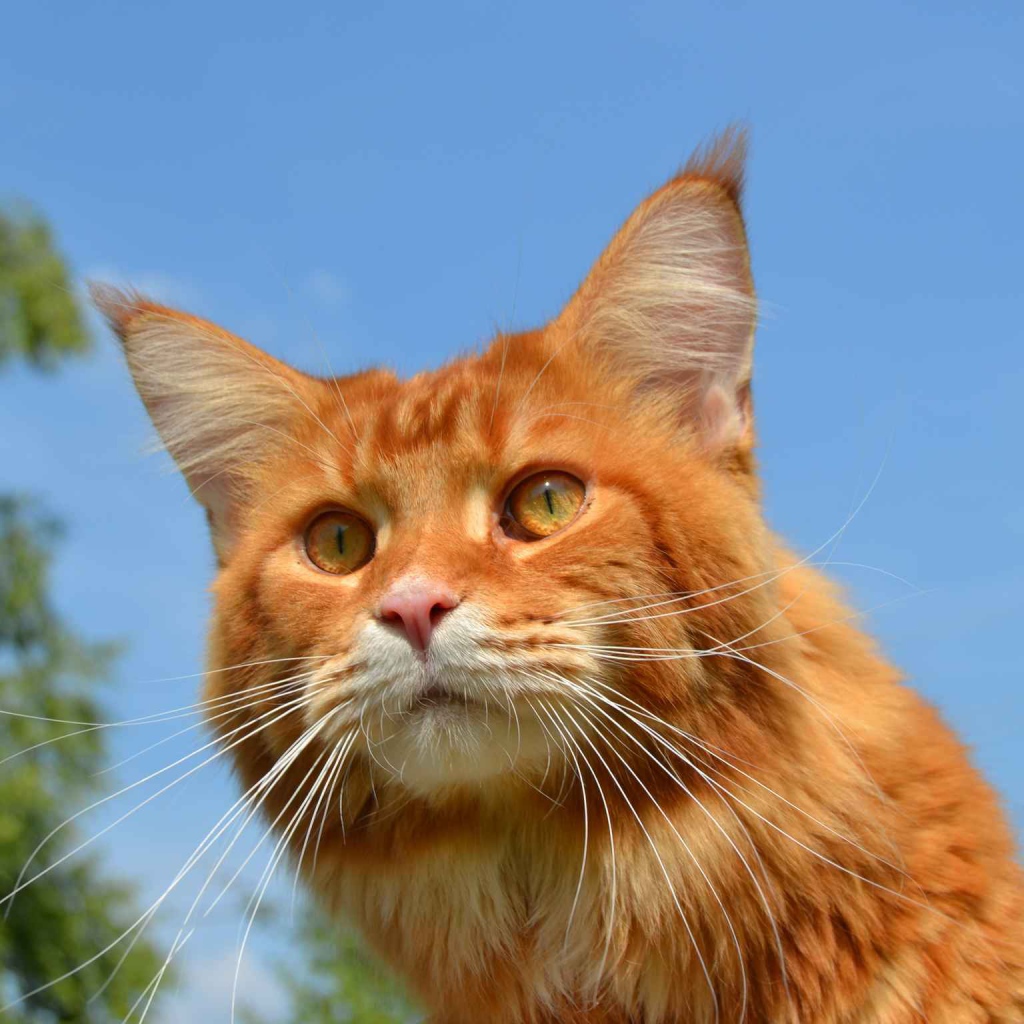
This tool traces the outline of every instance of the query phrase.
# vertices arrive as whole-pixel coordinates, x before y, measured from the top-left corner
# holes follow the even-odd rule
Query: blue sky
[[[956,724],[1024,824],[1020,623],[1024,492],[1019,471],[1024,140],[1024,8],[994,1],[969,14],[962,3],[666,3],[354,5],[311,3],[298,10],[267,3],[61,4],[39,0],[4,11],[0,67],[0,197],[29,197],[50,218],[78,275],[127,281],[219,322],[307,370],[344,372],[382,360],[408,372],[479,344],[499,325],[531,326],[556,313],[622,218],[711,132],[740,117],[754,129],[747,208],[756,278],[764,305],[755,381],[768,517],[801,551],[815,548],[838,528],[881,472],[834,556],[907,579],[849,566],[840,572],[873,630],[913,681]],[[199,672],[211,563],[202,516],[162,460],[142,456],[149,429],[111,340],[99,331],[95,357],[46,380],[17,370],[0,379],[0,484],[40,494],[70,527],[55,573],[61,607],[83,633],[129,642],[105,697],[115,719],[190,704],[196,680],[154,681]],[[153,898],[235,794],[226,770],[166,797],[105,837],[106,857]],[[228,902],[185,949],[182,987],[164,1019],[223,1020],[240,906]],[[259,937],[244,988],[272,1006],[274,988],[260,969],[288,948],[285,924],[277,938]],[[189,749],[186,736],[116,773],[123,783]],[[126,729],[111,735],[117,758],[158,737]]]

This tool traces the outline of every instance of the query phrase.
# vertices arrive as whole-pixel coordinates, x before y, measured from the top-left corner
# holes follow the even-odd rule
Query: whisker
[[[829,620],[811,628],[759,643],[736,647],[739,641],[759,631],[780,616],[776,614],[736,640],[718,643],[714,647],[702,649],[604,644],[554,642],[546,645],[562,649],[575,649],[598,652],[595,656],[609,660],[636,661],[682,660],[688,658],[712,657],[726,650],[738,652],[758,649],[792,641],[842,623],[863,617],[902,601],[929,593],[929,591],[915,588],[914,593],[901,595],[840,617]],[[595,624],[604,625],[615,625],[646,621],[646,615],[628,619],[612,620]],[[712,605],[704,605],[679,611],[684,612],[696,611]],[[587,624],[567,620],[568,625]],[[616,652],[627,652],[630,656],[617,656]],[[668,617],[668,613],[650,618]],[[794,601],[789,603],[783,611],[792,606]]]
[[[289,749],[288,756],[279,760],[264,777],[265,785],[260,786],[254,796],[255,802],[251,801],[246,818],[238,828],[231,842],[222,854],[196,899],[196,906],[219,868],[250,823],[254,819],[273,790],[312,742],[327,726],[332,718],[343,709],[339,706],[320,718],[306,729]],[[309,771],[288,799],[281,811],[268,828],[263,837],[254,847],[203,913],[203,917],[207,917],[221,901],[261,847],[287,809],[298,796],[304,783],[325,755],[326,751],[318,757]]]
[[[670,777],[708,818],[738,856],[756,891],[769,920],[776,946],[784,988],[789,997],[788,976],[781,938],[770,904],[759,881],[739,847],[714,815],[672,769],[658,758],[617,720],[594,703],[595,698],[614,707],[655,739],[659,738],[655,732],[635,719],[623,708],[583,683],[568,684],[579,688],[582,696],[605,718],[619,729],[628,738],[656,765]],[[744,1015],[747,1001],[745,969],[737,935],[719,896],[715,892],[715,898],[723,910],[735,943],[737,955],[744,973]],[[765,882],[770,885],[767,873],[755,844],[740,819],[732,812],[735,819],[743,829],[759,862]],[[679,836],[680,841],[710,885],[710,881],[683,839]],[[678,835],[677,829],[662,809],[658,807],[673,831]],[[636,779],[650,795],[640,778]],[[722,803],[728,808],[727,800]],[[636,774],[627,766],[631,773]]]
[[[29,864],[48,842],[63,829],[85,814],[175,768],[213,746],[221,743],[222,739],[214,739],[187,755],[114,793],[101,798],[75,813],[51,831],[37,846],[30,855],[16,882],[15,888],[0,900],[0,906],[8,903],[22,890],[47,874],[115,827],[151,801],[267,726],[269,722],[206,759],[148,797],[134,808],[26,881],[23,880]],[[280,717],[285,716],[308,702],[308,697],[304,696],[290,704]],[[244,725],[227,734],[226,738],[248,727]],[[279,709],[275,709],[260,717],[265,719]]]
[[[185,931],[218,870],[266,799],[270,792],[285,775],[286,771],[326,724],[323,718],[306,729],[267,774],[234,805],[240,809],[218,830],[215,825],[216,834],[210,843],[203,841],[200,845],[203,854],[244,810],[247,805],[251,807],[250,812],[214,865],[192,903],[180,928],[163,966],[152,981],[154,995],[174,956],[194,930],[185,935]],[[207,916],[223,896],[262,843],[262,840],[203,915]],[[161,898],[161,903],[198,861],[198,857],[193,856]]]
[[[574,620],[565,617],[593,608],[662,599],[664,604],[695,598],[768,575],[788,570],[772,569],[725,582],[697,591],[685,591],[675,590],[628,595],[580,604],[558,614],[557,618],[569,624],[579,624]],[[799,563],[791,568],[795,568],[802,564],[805,567],[840,567],[857,568],[878,573],[895,580],[918,592],[919,588],[904,577],[882,568],[858,562],[849,561],[817,560]],[[642,611],[646,608],[626,608],[622,612]],[[619,612],[608,612],[607,617],[613,616]],[[661,605],[650,605],[645,607],[655,607]]]
[[[567,921],[563,943],[563,954],[568,947],[569,937],[581,895],[586,869],[589,844],[589,814],[585,782],[575,754],[570,747],[565,747],[575,765],[576,775],[579,780],[583,814],[583,837],[581,861],[578,878],[573,899]]]
[[[773,582],[786,571],[782,569],[771,569],[697,591],[687,592],[668,592],[666,599],[637,607],[613,611],[586,619],[567,619],[561,616],[559,620],[572,625],[608,625],[650,620],[691,612],[725,603],[755,591]],[[763,580],[763,582],[734,594],[709,603],[683,609],[675,609],[655,615],[639,615],[639,613],[711,594],[737,586],[751,580]]]
[[[591,748],[602,764],[648,842],[668,886],[674,904],[690,940],[705,978],[713,1004],[715,1021],[719,1019],[719,1000],[707,965],[689,921],[680,903],[670,875],[659,850],[642,819],[624,789],[586,730],[580,729],[578,734]],[[647,791],[650,798],[665,817],[664,812]],[[587,717],[577,703],[576,710]],[[613,745],[608,744],[610,750],[615,753]],[[731,929],[731,920],[725,915]],[[717,898],[717,893],[711,885],[712,890]],[[594,721],[587,719],[593,726]]]
[[[1,716],[72,726],[85,726],[91,729],[102,728],[114,728],[159,721],[182,712],[193,712],[225,698],[214,698],[141,717],[111,722],[101,722],[66,719],[35,715],[8,710],[0,709]],[[281,662],[320,660],[331,660],[332,656],[284,658],[247,662],[191,674],[144,681],[140,686],[151,687],[168,683],[200,678],[210,675],[250,667],[274,664]],[[262,687],[254,687],[251,692],[256,692]]]
[[[313,806],[299,856],[297,860],[291,898],[291,912],[293,916],[297,899],[298,884],[308,845],[319,816],[321,820],[321,835],[323,827],[323,817],[321,810],[325,811],[329,805],[332,789],[332,782],[340,771],[341,764],[355,740],[356,733],[352,730],[331,752],[324,770],[324,775],[316,781],[315,789],[319,790],[319,794]]]
[[[595,679],[592,683],[607,690],[633,707],[638,714],[663,727],[702,750],[708,755],[741,775],[746,779],[839,840],[850,845],[866,856],[895,871],[902,872],[901,867],[862,846],[853,839],[812,814],[738,766],[737,762],[752,767],[756,766],[707,742],[661,718],[631,698],[607,684]],[[736,786],[736,781],[693,754],[686,754],[671,745],[666,737],[654,731],[647,729],[652,738],[663,744],[668,744],[674,753],[710,783],[705,774],[699,770],[693,759]],[[623,705],[615,704],[625,715],[630,713]],[[646,728],[640,721],[634,718],[637,725]]]
[[[335,768],[328,782],[326,797],[324,801],[316,842],[314,846],[312,872],[315,874],[324,831],[330,810],[333,795],[337,787],[340,802],[341,792],[347,779],[347,768],[345,777],[338,784],[342,769],[345,765],[348,752],[356,740],[357,734],[353,730],[348,741],[349,745],[336,759]]]
[[[547,712],[553,725],[566,742],[567,749],[574,752],[572,756],[575,763],[577,755],[583,762],[594,781],[604,810],[609,835],[609,851],[612,880],[609,895],[609,912],[604,945],[601,959],[594,977],[594,1000],[602,982],[610,950],[617,904],[617,870],[615,849],[614,830],[609,805],[597,775],[582,749],[573,739],[557,711],[545,699],[539,699],[539,703]],[[585,788],[585,782],[581,771],[577,771],[581,782],[581,793]]]
[[[733,651],[727,656],[765,672],[773,678],[789,687],[805,699],[811,706],[815,708],[839,738],[882,805],[888,805],[888,799],[870,772],[859,751],[843,730],[838,720],[824,705],[791,679],[753,659]],[[901,857],[896,842],[886,835],[885,838],[897,857]],[[729,645],[723,645],[730,651]]]
[[[175,942],[166,956],[163,964],[157,974],[143,990],[122,1019],[121,1024],[128,1024],[139,1004],[146,998],[146,1002],[139,1020],[139,1024],[143,1024],[161,982],[174,956],[186,943],[194,933],[194,928],[182,939]]]
[[[926,589],[915,588],[914,593],[901,595],[870,606],[863,610],[855,611],[843,616],[832,619],[813,627],[770,640],[740,647],[733,648],[736,652],[754,650],[785,642],[790,642],[796,639],[813,634],[827,628],[864,617],[882,609],[915,597],[922,596],[932,592]]]
[[[273,688],[271,693],[264,693],[254,698],[251,692],[224,700],[220,707],[228,710],[219,710],[216,714],[205,713],[203,718],[156,741],[96,773],[97,776],[116,771],[140,757],[181,736],[226,718],[231,718],[244,713],[257,705],[260,697],[265,698],[269,696],[279,699],[301,691],[306,685],[307,675],[294,677]],[[190,714],[175,717],[192,717]]]
[[[710,785],[731,798],[768,826],[823,862],[839,869],[843,872],[898,899],[932,912],[949,921],[954,920],[928,904],[914,900],[891,888],[864,876],[838,863],[803,843],[763,816],[729,789],[712,779],[709,774],[701,770],[693,760],[663,737],[658,737],[659,742],[685,762]],[[904,873],[900,867],[867,850],[794,805],[789,805],[830,832],[859,850],[869,858],[897,873]],[[670,723],[661,719],[631,699],[598,680],[593,681],[611,690],[618,696],[635,706],[647,717],[675,733],[693,742],[693,738]],[[757,780],[747,776],[758,785]],[[728,764],[722,757],[718,759]]]
[[[328,763],[309,790],[277,844],[255,894],[255,906],[252,899],[245,911],[252,909],[240,946],[233,980],[231,1006],[231,1020],[232,1024],[235,1018],[238,988],[243,958],[248,939],[263,899],[277,866],[287,851],[287,845],[301,823],[304,814],[316,795],[318,787],[323,779],[329,776],[330,759]],[[257,848],[272,831],[296,795],[301,792],[311,774],[319,764],[326,752],[323,752],[300,783],[286,805],[268,828]],[[342,708],[338,707],[321,720],[325,726],[328,720]]]
[[[163,902],[198,861],[242,814],[246,814],[245,820],[237,827],[235,834],[220,855],[194,899],[178,932],[179,939],[187,927],[218,871],[272,791],[306,748],[326,726],[330,716],[325,716],[306,728],[264,776],[253,785],[213,827],[167,889],[156,906]],[[204,918],[210,914],[261,846],[262,839],[203,914]]]
[[[810,563],[822,550],[840,539],[874,492],[885,466],[888,454],[886,453],[868,489],[859,502],[836,531],[809,554],[792,565],[778,571],[778,575],[773,578],[776,579]],[[773,582],[775,580],[769,580],[742,593],[749,593]],[[752,579],[761,575],[771,574],[774,570],[770,570],[744,579]],[[729,586],[741,581],[733,581],[733,583],[720,585],[720,587]],[[706,593],[719,588],[710,588]],[[722,603],[717,601],[711,604]],[[689,611],[689,608],[682,611]],[[661,616],[651,616],[656,618]],[[707,607],[712,605],[703,605]],[[671,613],[662,613],[666,615]]]
[[[544,774],[539,785],[543,787],[552,766],[551,747],[552,741],[565,758],[570,752],[563,743],[559,742],[558,738],[553,736],[542,718],[538,713],[537,709],[529,697],[524,697],[527,703],[531,709],[544,735],[547,755]],[[553,801],[552,811],[556,807],[561,806],[565,798],[566,789],[571,785],[571,779],[570,772],[563,770],[559,789]],[[577,772],[577,777],[583,786],[583,779]]]
[[[80,964],[56,978],[29,991],[22,993],[19,997],[5,1005],[0,1007],[0,1014],[4,1013],[28,999],[56,985],[80,972],[107,954],[123,941],[137,929],[144,929],[173,889],[197,861],[198,857],[209,848],[209,842],[204,846],[204,841],[199,845],[203,849],[192,855],[185,866],[161,897],[131,925],[127,928],[115,939],[97,953]],[[92,837],[75,850],[72,851],[58,862],[49,866],[32,879],[31,879],[19,887],[24,888],[40,877],[47,873],[60,863],[72,856],[80,849],[88,845],[109,829],[115,826],[119,822],[115,822],[102,832]],[[254,735],[273,724],[292,712],[293,708],[284,712],[278,717],[254,730],[249,735]],[[214,757],[208,759],[194,768],[187,774],[191,774],[198,770],[216,758]],[[17,889],[4,898],[4,901],[10,900],[16,895],[18,890]],[[113,971],[116,972],[127,957],[127,952]],[[137,942],[142,932],[140,931],[132,941],[132,947]],[[223,826],[217,834],[219,836],[229,826],[230,822]],[[138,810],[142,806],[141,804],[124,816],[126,817]],[[185,778],[185,774],[174,781],[171,785],[175,784]],[[237,801],[235,806],[244,802],[245,798],[244,796]],[[231,814],[230,810],[222,817],[221,822]],[[238,742],[242,742],[249,737],[242,737]],[[153,799],[160,794],[158,793],[149,799]],[[214,826],[212,832],[216,830],[218,826]],[[273,774],[274,768],[267,775]],[[235,815],[237,818],[237,814],[242,812],[238,811]],[[213,842],[218,837],[215,836]]]

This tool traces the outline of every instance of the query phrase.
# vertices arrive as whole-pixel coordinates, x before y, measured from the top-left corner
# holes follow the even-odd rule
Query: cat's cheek
[[[283,627],[292,642],[298,640],[300,646],[307,644],[318,648],[326,644],[333,651],[350,642],[354,632],[365,619],[364,604],[365,579],[362,572],[343,575],[330,574],[312,565],[299,545],[285,545],[268,554],[261,567],[257,596],[264,618],[270,623]]]

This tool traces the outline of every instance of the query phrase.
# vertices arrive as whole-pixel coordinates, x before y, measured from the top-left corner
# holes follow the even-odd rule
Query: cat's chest
[[[571,955],[565,942],[566,924],[572,914],[579,864],[526,854],[513,836],[482,841],[474,847],[437,847],[401,865],[375,865],[366,863],[353,867],[336,880],[336,896],[342,910],[392,962],[409,972],[431,978],[472,976],[492,972],[495,963],[513,962],[539,986],[562,991],[569,985]]]
[[[434,1006],[471,1005],[508,1007],[507,1021],[549,1020],[581,1022],[663,1018],[667,1007],[684,992],[686,1005],[695,1009],[706,1002],[702,979],[678,938],[644,927],[628,909],[642,901],[653,916],[643,871],[625,871],[610,851],[592,837],[587,847],[573,846],[552,826],[545,831],[479,837],[474,843],[440,844],[404,861],[361,859],[332,876],[333,901],[397,970]],[[599,1005],[601,1016],[590,1016]]]
[[[492,841],[474,849],[444,845],[421,853],[402,864],[365,863],[351,867],[336,883],[343,907],[362,926],[373,932],[385,930],[412,951],[418,946],[462,960],[483,945],[500,944],[523,927],[530,915],[533,900],[528,873],[508,842]]]

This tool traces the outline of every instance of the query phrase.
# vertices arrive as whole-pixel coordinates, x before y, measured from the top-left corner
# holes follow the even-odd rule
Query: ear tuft
[[[122,289],[100,282],[88,282],[88,290],[93,303],[122,342],[127,339],[134,321],[148,313],[169,313],[170,311],[149,300],[140,293],[132,289]]]
[[[736,205],[740,206],[745,183],[745,168],[749,145],[749,132],[745,126],[733,124],[728,126],[718,135],[710,139],[693,153],[681,171],[679,177],[708,181],[720,187]]]

